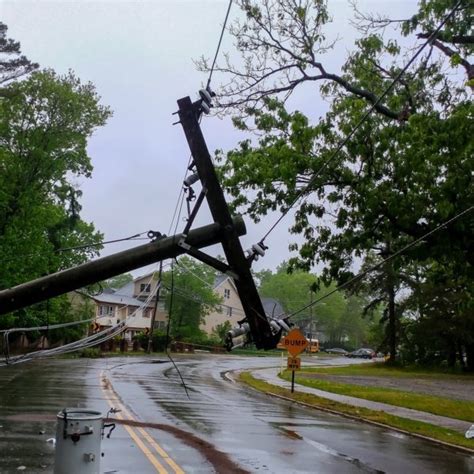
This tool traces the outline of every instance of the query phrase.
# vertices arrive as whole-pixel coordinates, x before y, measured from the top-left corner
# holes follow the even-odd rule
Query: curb
[[[369,424],[394,431],[410,436],[432,442],[445,447],[470,454],[474,454],[474,449],[468,448],[443,441],[424,435],[407,431],[402,429],[367,419],[328,408],[313,405],[303,402],[281,395],[268,392],[263,392],[240,381],[240,379],[234,379],[234,382],[244,384],[249,388],[255,392],[297,404],[309,408],[340,416],[357,421]],[[271,384],[255,377],[258,380],[265,382],[274,387],[286,389],[286,388]],[[228,371],[238,373],[243,372],[241,369],[236,371]],[[252,370],[248,372],[253,376]],[[343,405],[351,406],[348,403]]]

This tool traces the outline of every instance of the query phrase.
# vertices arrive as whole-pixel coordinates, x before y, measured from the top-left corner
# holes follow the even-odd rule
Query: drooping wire
[[[226,26],[229,16],[233,0],[229,0],[229,2],[224,22],[221,31],[218,43],[214,57],[209,75],[206,86],[206,89],[208,89],[210,85],[214,69],[219,52]]]
[[[465,215],[474,210],[474,206],[471,206],[433,229],[402,248],[381,261],[356,275],[354,277],[330,291],[330,292],[288,315],[287,318],[290,318],[302,312],[311,307],[335,293],[349,286],[355,282],[360,280],[365,276],[390,261],[399,256],[425,239]]]
[[[51,349],[37,351],[22,355],[11,357],[9,355],[9,345],[8,338],[10,333],[20,331],[25,332],[43,329],[49,327],[47,326],[29,328],[12,328],[0,331],[0,334],[3,333],[5,358],[5,363],[0,363],[0,367],[4,366],[29,361],[38,358],[43,358],[65,353],[73,352],[100,344],[125,331],[128,327],[128,323],[137,312],[148,306],[153,295],[151,292],[148,296],[126,319],[99,332],[73,342]],[[49,325],[50,329],[62,328],[94,321],[103,318],[110,318],[109,314],[85,320]],[[128,307],[123,304],[118,310]],[[139,296],[144,293],[140,292]]]
[[[165,347],[167,356],[177,372],[185,391],[187,398],[190,399],[190,396],[186,384],[178,367],[171,355],[169,350],[170,334],[172,319],[174,288],[174,266],[172,262],[171,269],[171,290],[169,307],[168,312],[168,322],[166,334],[166,343]]]
[[[177,199],[173,215],[170,224],[168,232],[168,234],[170,234],[173,227],[173,224],[176,217],[176,224],[174,233],[176,233],[177,226],[179,221],[178,210],[180,216],[181,212],[181,211],[184,199],[184,190],[182,186],[180,188],[180,192]],[[190,156],[186,168],[183,178],[181,182],[184,182],[190,165],[191,164],[192,156]]]
[[[284,209],[279,217],[264,235],[260,242],[264,242],[271,232],[275,229],[288,213],[300,199],[310,188],[314,183],[321,173],[336,157],[339,153],[385,97],[393,88],[425,48],[429,44],[435,39],[441,29],[454,14],[461,4],[463,0],[459,0],[457,3],[426,40],[403,68],[392,81],[389,85],[366,112],[345,138],[341,141],[332,154],[321,166],[316,172],[306,186],[301,190],[290,204]]]
[[[175,286],[173,290],[168,286],[164,286],[168,291],[173,292],[183,298],[203,305],[207,305],[206,301],[191,294],[182,289]],[[233,311],[231,313],[241,313],[245,315],[244,309],[224,304],[217,304],[215,305],[221,308],[227,308]]]
[[[117,239],[106,241],[75,246],[56,249],[55,252],[62,252],[81,249],[94,247],[106,245],[130,240],[149,240],[146,238],[139,238],[149,231],[143,231],[145,232],[138,233],[128,237]]]

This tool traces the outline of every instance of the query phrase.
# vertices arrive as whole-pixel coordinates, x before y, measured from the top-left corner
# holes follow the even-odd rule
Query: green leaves
[[[180,340],[193,338],[201,336],[200,324],[204,321],[205,316],[218,307],[221,302],[220,298],[213,290],[215,279],[215,271],[210,267],[186,256],[179,258],[178,264],[174,266],[173,276],[170,271],[163,274],[163,281],[166,297],[166,307],[171,319],[171,334]]]
[[[6,288],[83,262],[97,253],[100,246],[62,252],[61,248],[100,243],[102,236],[92,225],[80,219],[80,192],[71,182],[71,178],[79,176],[90,177],[92,166],[87,151],[87,140],[97,127],[104,125],[111,113],[109,109],[99,104],[99,98],[92,83],[83,84],[72,72],[61,76],[50,70],[32,73],[27,79],[7,86],[13,92],[0,103],[0,288]],[[27,314],[33,314],[36,322],[60,320],[71,317],[67,299],[60,298],[46,310],[44,304],[18,313],[14,316],[25,319]]]

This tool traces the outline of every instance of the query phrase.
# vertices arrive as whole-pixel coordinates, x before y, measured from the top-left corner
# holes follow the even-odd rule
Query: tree
[[[166,293],[166,308],[169,314],[170,322],[170,332],[173,337],[179,340],[194,340],[203,338],[203,333],[199,326],[204,322],[205,316],[218,307],[222,299],[214,292],[213,287],[215,279],[215,271],[208,266],[198,262],[190,257],[185,256],[180,258],[173,271],[163,273],[163,283]]]
[[[97,254],[102,236],[91,224],[81,220],[79,200],[82,192],[71,183],[74,178],[80,176],[90,177],[92,166],[87,151],[87,140],[97,127],[104,125],[110,114],[109,109],[99,104],[99,98],[92,83],[83,84],[71,71],[63,77],[49,70],[32,73],[22,82],[11,82],[7,87],[11,94],[0,102],[0,222],[0,288],[6,288],[83,262]],[[66,298],[59,298],[57,312],[54,300],[49,304],[48,317],[45,303],[18,312],[7,319],[3,318],[1,324],[34,325],[39,322],[61,318],[67,306]],[[95,246],[73,249],[88,244]]]
[[[354,260],[373,254],[379,259],[386,259],[409,243],[459,215],[473,202],[472,188],[472,104],[465,96],[470,84],[454,80],[444,70],[464,64],[469,45],[468,2],[464,2],[446,26],[443,42],[459,40],[462,35],[464,43],[457,43],[459,58],[448,54],[434,41],[380,102],[379,97],[400,73],[406,54],[394,38],[387,38],[374,22],[357,42],[339,74],[328,73],[321,62],[322,55],[331,45],[326,43],[323,28],[328,19],[326,2],[271,0],[259,4],[248,1],[239,2],[246,14],[245,22],[234,25],[230,31],[243,58],[243,69],[228,64],[219,70],[230,75],[231,81],[222,87],[220,105],[228,111],[241,112],[233,121],[242,130],[257,130],[257,145],[249,139],[241,142],[239,148],[226,154],[218,153],[221,176],[234,204],[256,220],[269,211],[289,208],[301,194],[291,232],[305,236],[305,244],[292,246],[300,255],[290,263],[306,269],[318,262],[324,262],[323,280],[343,283],[351,277]],[[423,243],[382,268],[383,278],[374,280],[379,292],[373,296],[385,305],[391,359],[395,360],[399,343],[400,314],[396,310],[396,292],[413,276],[408,274],[414,262],[426,264],[451,259],[466,277],[472,273],[472,220],[469,215],[425,238]],[[301,111],[288,111],[287,100],[295,88],[321,82],[320,92],[330,101],[330,111],[314,125]],[[448,2],[421,2],[418,15],[402,23],[402,35],[416,34],[422,39],[433,30],[435,21],[446,16],[452,7]],[[373,105],[373,115],[365,117],[367,107]],[[350,133],[351,140],[338,147]]]
[[[223,323],[216,325],[216,326],[213,330],[213,336],[218,340],[220,344],[224,344],[228,333],[232,328],[232,324],[228,321],[224,321]]]
[[[31,62],[31,61],[21,54],[21,50],[20,43],[7,37],[8,26],[1,22],[0,23],[0,52],[3,58],[0,64],[0,97],[8,97],[13,92],[10,88],[3,87],[11,81],[26,75],[39,68],[39,64]]]
[[[298,313],[291,319],[298,325],[305,327],[316,327],[316,332],[322,332],[326,336],[328,345],[344,345],[355,348],[367,340],[370,318],[364,318],[364,297],[347,296],[341,292],[337,292],[327,297],[320,303],[300,311],[304,307],[316,300],[324,297],[335,289],[335,285],[331,284],[327,286],[321,283],[317,276],[308,272],[296,269],[290,272],[288,262],[283,262],[274,273],[267,270],[260,273],[266,275],[259,288],[259,292],[262,296],[275,298],[283,307],[286,314]]]
[[[124,274],[118,275],[102,282],[102,287],[105,288],[118,289],[133,281],[133,277],[130,273],[126,273]]]

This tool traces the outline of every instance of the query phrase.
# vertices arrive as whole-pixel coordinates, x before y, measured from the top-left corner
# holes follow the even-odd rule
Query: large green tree
[[[328,20],[326,1],[287,0],[255,2],[240,1],[247,18],[230,28],[243,59],[243,67],[228,63],[219,70],[232,78],[220,91],[220,104],[226,111],[238,111],[234,121],[243,130],[257,130],[259,139],[241,141],[239,148],[226,154],[218,153],[223,181],[234,200],[234,204],[256,219],[272,210],[286,210],[301,192],[291,232],[304,235],[305,243],[290,247],[300,253],[293,263],[307,269],[319,262],[325,263],[323,278],[343,283],[352,276],[354,262],[373,254],[379,262],[472,206],[473,107],[468,97],[470,91],[472,38],[468,35],[470,22],[467,1],[463,1],[438,37],[432,41],[411,67],[380,100],[413,52],[400,46],[396,37],[388,37],[380,27],[383,18],[359,17],[364,31],[340,72],[328,71],[323,64],[324,54],[332,47],[325,39],[324,27]],[[448,261],[472,283],[472,213],[425,238],[423,242],[399,259],[391,260],[379,268],[380,277],[372,281],[374,304],[385,304],[389,351],[394,361],[399,345],[400,314],[397,310],[397,292],[412,286],[414,263],[429,266]],[[424,40],[457,2],[421,1],[417,15],[400,22],[399,34]],[[330,105],[328,113],[315,122],[299,111],[292,111],[287,99],[294,89],[320,83],[320,92]],[[468,74],[468,81],[453,72],[462,67]],[[364,118],[369,105],[374,107],[373,114]],[[343,146],[338,146],[350,133],[352,138]],[[466,338],[462,343],[468,352],[471,343]]]
[[[7,88],[10,92],[0,102],[0,288],[5,288],[83,262],[97,253],[97,247],[68,250],[63,249],[88,244],[99,244],[103,236],[94,229],[94,225],[80,219],[80,191],[73,183],[78,176],[89,177],[93,168],[87,151],[87,140],[98,127],[104,125],[110,114],[109,108],[100,105],[94,86],[90,83],[83,84],[72,72],[61,76],[50,70],[32,72],[25,80],[8,83]],[[67,305],[65,298],[14,313],[8,318],[2,318],[2,324],[33,324],[61,317]]]

